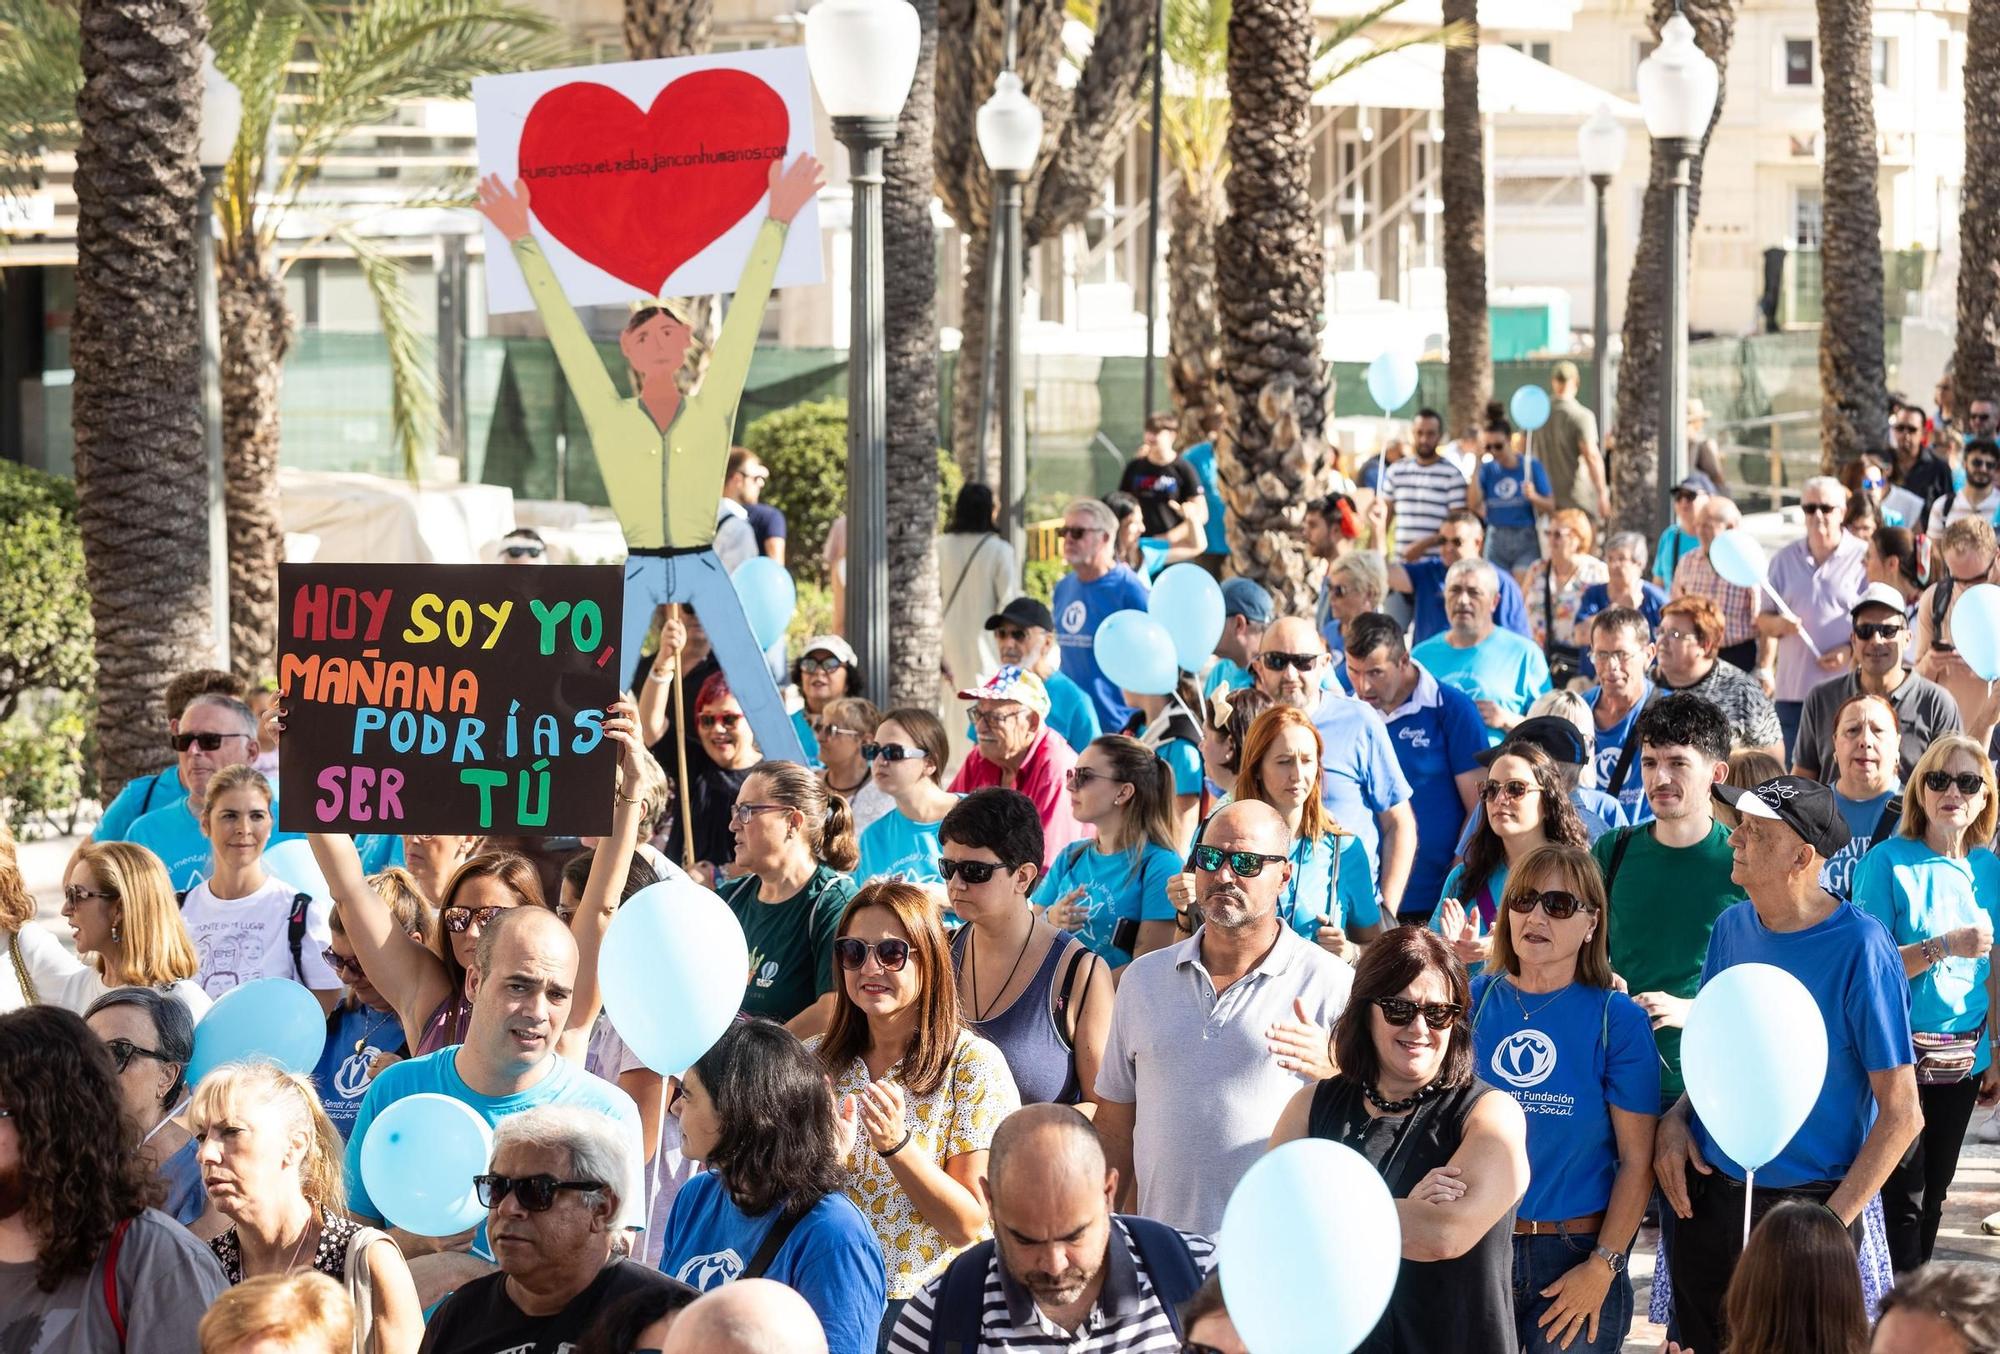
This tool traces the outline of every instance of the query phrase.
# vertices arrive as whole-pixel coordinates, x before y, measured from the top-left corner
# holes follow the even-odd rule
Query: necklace
[[[984,1022],[991,1014],[991,1007],[982,1009],[978,996],[976,954],[976,928],[973,928],[967,939],[967,967],[970,974],[972,1004],[975,1014],[973,1019],[977,1022]],[[994,1000],[996,1006],[1015,976],[1035,933],[1032,919],[1023,943]]]
[[[850,798],[868,783],[871,774],[864,770],[862,776],[850,786],[842,786],[835,782],[829,770],[827,777],[827,781],[829,788],[845,797]]]
[[[1558,989],[1531,1011],[1526,1004],[1521,989],[1510,981],[1507,986],[1511,989],[1524,1021],[1530,1021],[1546,1010],[1562,997],[1569,987],[1568,983]]]
[[[1364,1082],[1361,1088],[1365,1098],[1379,1113],[1387,1115],[1401,1114],[1412,1109],[1439,1090],[1434,1080],[1408,1097],[1393,1101],[1384,1099],[1374,1084]]]
[[[358,1056],[362,1054],[370,1038],[394,1018],[396,1014],[393,1010],[380,1018],[372,1025],[354,1042],[353,1049],[354,1054]]]

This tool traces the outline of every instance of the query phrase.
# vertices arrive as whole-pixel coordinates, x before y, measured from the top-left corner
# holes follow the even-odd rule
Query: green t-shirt
[[[1615,845],[1621,836],[1629,834],[1629,844],[1611,883],[1608,936],[1612,966],[1634,995],[1655,990],[1690,999],[1698,989],[1712,927],[1721,914],[1745,895],[1731,880],[1730,830],[1717,820],[1705,841],[1688,848],[1666,848],[1654,839],[1652,825],[1604,833],[1590,850],[1607,874]],[[1661,1088],[1664,1107],[1680,1097],[1684,1089],[1680,1071],[1680,1028],[1656,1029],[1655,1038],[1662,1061]]]
[[[1532,454],[1546,465],[1557,509],[1580,508],[1594,515],[1599,511],[1594,488],[1580,468],[1582,446],[1598,441],[1595,415],[1572,397],[1564,396],[1551,401],[1551,413],[1543,426],[1531,435]]]
[[[832,944],[842,915],[857,886],[850,877],[822,864],[797,894],[781,902],[769,903],[758,900],[759,878],[751,873],[726,882],[718,890],[743,927],[750,960],[742,1009],[747,1014],[786,1023],[833,988]]]

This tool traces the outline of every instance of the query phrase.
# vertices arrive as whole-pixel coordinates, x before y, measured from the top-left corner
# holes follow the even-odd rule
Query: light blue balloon
[[[1989,682],[2000,678],[2000,587],[1990,584],[1979,584],[1964,591],[1953,604],[1949,618],[1953,641],[1960,655],[1977,676]]]
[[[1391,1297],[1400,1264],[1400,1225],[1396,1206],[1380,1173],[1353,1149],[1324,1139],[1304,1137],[1265,1153],[1245,1174],[1228,1201],[1217,1240],[1221,1284],[1228,1310],[1246,1348],[1258,1354],[1350,1354],[1375,1328]]]
[[[773,559],[759,555],[737,566],[731,577],[752,633],[760,648],[769,648],[784,639],[796,606],[796,587],[788,571]]]
[[[1772,1161],[1802,1126],[1820,1094],[1827,1064],[1827,1035],[1821,1011],[1804,985],[1787,971],[1771,965],[1751,963],[1727,968],[1702,986],[1688,1014],[1681,1042],[1682,1073],[1689,1098],[1703,1126],[1727,1155],[1748,1171]]]
[[[1153,582],[1147,613],[1164,627],[1171,640],[1179,669],[1198,673],[1211,655],[1225,625],[1225,604],[1219,583],[1205,569],[1189,561],[1169,567]]]
[[[1516,390],[1510,400],[1509,408],[1512,421],[1519,429],[1529,432],[1537,430],[1547,422],[1551,411],[1550,397],[1540,386],[1528,385]]]
[[[1174,692],[1179,676],[1174,641],[1160,621],[1140,610],[1128,609],[1111,614],[1099,627],[1093,639],[1093,652],[1099,671],[1122,690],[1140,694],[1165,695]]]
[[[473,1177],[486,1171],[491,1155],[493,1129],[471,1106],[441,1093],[416,1093],[393,1102],[372,1121],[361,1144],[360,1167],[363,1184],[378,1213],[394,1225],[415,1234],[432,1237],[452,1236],[476,1226],[487,1217],[474,1192]]]
[[[1418,368],[1415,361],[1403,353],[1384,351],[1367,367],[1366,382],[1371,397],[1386,415],[1403,407],[1415,394],[1418,384]]]
[[[308,893],[316,902],[327,903],[331,898],[330,887],[307,841],[300,839],[290,839],[270,846],[263,854],[262,861],[265,872],[291,886],[294,891]]]
[[[623,1042],[654,1071],[677,1077],[709,1050],[728,1028],[742,1004],[751,956],[739,921],[715,893],[691,882],[668,879],[643,888],[619,908],[606,931],[598,966],[606,1011]]]
[[[1727,582],[1740,587],[1755,589],[1763,585],[1767,572],[1767,560],[1761,544],[1745,530],[1738,528],[1719,533],[1709,546],[1709,560],[1715,572]]]
[[[231,989],[218,999],[196,1025],[193,1054],[187,1070],[189,1084],[197,1084],[216,1067],[257,1059],[272,1061],[292,1072],[309,1075],[317,1064],[326,1039],[325,1015],[310,990],[288,978],[259,978]]]

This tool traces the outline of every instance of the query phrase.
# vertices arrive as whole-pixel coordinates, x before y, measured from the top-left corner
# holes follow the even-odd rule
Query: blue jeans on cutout
[[[1540,1296],[1541,1292],[1589,1257],[1597,1243],[1596,1234],[1548,1234],[1537,1236],[1516,1236],[1513,1240],[1513,1290],[1520,1354],[1553,1354],[1561,1348],[1537,1322],[1557,1299]],[[1566,1354],[1618,1354],[1630,1327],[1634,1309],[1634,1291],[1629,1275],[1622,1272],[1615,1276],[1600,1308],[1596,1341],[1586,1341],[1587,1327],[1579,1329]]]
[[[1795,759],[1794,754],[1800,724],[1802,719],[1803,701],[1780,701],[1774,702],[1783,737],[1785,767],[1788,773]],[[1822,767],[1822,774],[1827,774],[1827,769]]]
[[[1511,573],[1524,569],[1541,557],[1539,538],[1535,526],[1494,526],[1488,528],[1484,550],[1485,558],[1498,568]]]
[[[694,608],[735,697],[743,709],[763,758],[805,763],[803,749],[726,570],[712,550],[701,550],[672,556],[632,555],[626,561],[621,670],[629,670],[640,652],[657,608],[676,601]],[[698,692],[687,692],[684,698],[690,718]]]

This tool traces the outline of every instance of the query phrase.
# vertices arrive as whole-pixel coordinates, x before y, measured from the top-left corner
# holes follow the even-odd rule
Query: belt
[[[1516,1219],[1512,1233],[1517,1236],[1530,1236],[1568,1234],[1594,1234],[1601,1229],[1605,1216],[1603,1210],[1592,1214],[1561,1221],[1551,1221]]]
[[[628,555],[643,557],[670,558],[712,552],[712,545],[681,547],[628,548]]]

